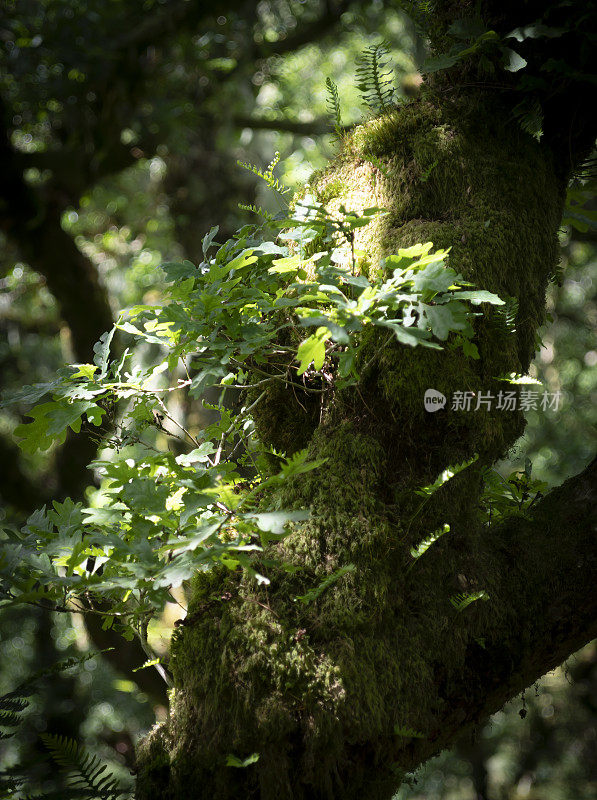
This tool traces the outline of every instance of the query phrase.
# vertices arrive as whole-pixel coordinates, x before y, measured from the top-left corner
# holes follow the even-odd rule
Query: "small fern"
[[[489,600],[489,595],[483,590],[472,593],[462,593],[455,595],[450,598],[450,602],[455,609],[460,612],[467,608],[471,604],[479,600]]]
[[[11,697],[10,695],[5,695],[0,698],[0,726],[7,724],[1,719],[4,712],[15,714],[19,713],[25,709],[29,703],[24,696]]]
[[[516,333],[516,322],[519,308],[518,299],[514,297],[504,297],[504,305],[500,306],[492,306],[489,318],[489,323],[496,333],[498,332],[507,335]]]
[[[273,158],[264,171],[255,165],[248,162],[237,161],[238,165],[261,178],[266,182],[268,186],[279,194],[283,195],[289,192],[290,188],[283,185],[278,179],[274,177],[274,170],[280,160],[280,153],[276,152]]]
[[[304,595],[295,597],[295,601],[298,601],[307,604],[315,600],[327,589],[334,583],[350,572],[354,571],[356,565],[352,564],[348,564],[348,565],[341,567],[321,581],[319,585],[310,590]]]
[[[424,540],[419,543],[416,547],[412,547],[410,551],[412,558],[416,560],[422,556],[431,546],[433,544],[446,533],[450,531],[450,526],[446,522],[444,525],[433,532]]]
[[[436,159],[426,168],[421,170],[421,181],[426,182],[428,181],[433,171],[438,164],[438,160]]]
[[[364,154],[363,157],[366,161],[370,162],[384,177],[389,177],[389,173],[386,167],[382,161],[378,157],[371,155]]]
[[[18,728],[25,720],[24,714],[30,703],[30,699],[37,691],[39,681],[85,662],[101,653],[108,652],[109,648],[102,651],[96,651],[64,659],[33,674],[12,691],[0,696],[0,728],[7,728],[7,731],[0,730],[0,740],[11,738],[16,735]],[[17,765],[8,769],[0,769],[0,798],[14,798],[14,800],[112,800],[124,794],[122,790],[117,794],[98,794],[95,787],[90,791],[89,786],[73,785],[67,790],[60,789],[60,793],[52,792],[34,796],[25,793],[29,778],[23,768]],[[117,789],[116,785],[113,781],[108,788],[112,790]]]
[[[519,308],[518,298],[512,297],[506,299],[504,306],[504,320],[507,330],[511,333],[516,333],[516,324]]]
[[[597,150],[593,150],[590,155],[585,160],[574,172],[573,180],[585,182],[597,180]]]
[[[522,130],[529,134],[539,142],[543,133],[543,128],[544,116],[543,109],[539,100],[533,97],[525,97],[513,110],[513,114]]]
[[[393,70],[388,67],[389,63],[387,59],[388,49],[383,42],[366,48],[362,55],[358,57],[356,71],[358,82],[358,86],[364,102],[373,113],[382,113],[388,110],[395,101],[395,88],[393,82]]]
[[[419,37],[425,39],[428,37],[434,10],[434,3],[430,0],[401,0],[400,5],[404,10],[411,20]]]
[[[336,83],[329,77],[326,79],[327,99],[327,104],[328,112],[333,122],[335,134],[338,139],[342,139],[342,126],[340,105],[338,88]]]
[[[110,775],[105,774],[108,768],[98,756],[91,755],[75,741],[66,737],[47,734],[41,734],[41,739],[49,750],[54,761],[67,770],[72,789],[81,791],[89,800],[116,800],[126,794],[116,780]]]
[[[563,285],[565,269],[562,261],[559,261],[553,270],[549,277],[550,282],[555,284],[556,286],[560,287]]]
[[[441,472],[434,482],[433,484],[421,487],[415,491],[416,494],[425,497],[430,496],[433,494],[447,482],[470,466],[478,460],[478,454],[475,453],[471,458],[459,464],[451,465]]]
[[[244,211],[250,212],[255,214],[261,217],[269,224],[273,224],[274,220],[273,216],[268,212],[261,208],[261,207],[254,204],[248,204],[238,203],[238,208]]]
[[[15,735],[15,729],[22,723],[23,719],[22,714],[29,705],[29,697],[33,694],[33,690],[29,690],[26,686],[0,697],[0,728],[7,728],[12,729],[8,732],[0,730],[0,740],[9,738]]]

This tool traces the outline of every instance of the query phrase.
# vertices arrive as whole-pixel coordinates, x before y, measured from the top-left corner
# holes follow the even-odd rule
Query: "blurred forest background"
[[[4,390],[49,379],[64,362],[90,360],[93,345],[121,308],[160,298],[163,260],[198,259],[203,235],[214,225],[220,225],[219,241],[255,216],[238,206],[256,204],[277,212],[255,176],[238,165],[238,160],[265,166],[277,150],[281,154],[278,176],[291,188],[303,183],[336,152],[326,108],[326,77],[338,83],[344,125],[360,121],[365,114],[355,78],[355,60],[367,45],[384,40],[389,44],[397,85],[405,98],[417,92],[426,45],[415,23],[393,2],[333,0],[231,0],[209,3],[173,0],[4,0],[0,28],[0,376]],[[111,652],[41,682],[19,736],[0,742],[0,769],[26,763],[33,791],[59,789],[61,783],[38,738],[42,731],[73,737],[106,760],[117,775],[129,781],[135,740],[166,712],[165,686],[151,667],[135,672],[145,659],[139,649],[92,621],[34,608],[5,609],[0,616],[0,695],[30,674],[72,654],[114,646]],[[594,642],[499,713],[474,738],[429,763],[399,795],[400,800],[571,800],[597,798],[597,647]],[[552,485],[581,470],[595,450],[597,414],[597,240],[594,228],[561,228],[562,263],[558,282],[550,286],[548,302],[551,321],[544,331],[532,371],[549,392],[562,392],[559,410],[529,412],[526,432],[502,470],[504,475],[531,459],[534,476]],[[95,456],[96,442],[81,435],[41,456],[25,456],[10,439],[28,409],[11,407],[0,410],[0,523],[19,521],[52,498],[80,497],[95,480],[86,465]],[[174,606],[152,630],[153,646],[164,652],[176,613]],[[175,409],[192,426],[202,408],[191,406]]]

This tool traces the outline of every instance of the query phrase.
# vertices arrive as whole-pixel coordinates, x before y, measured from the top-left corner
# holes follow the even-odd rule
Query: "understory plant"
[[[103,616],[105,626],[115,626],[126,638],[139,637],[151,662],[170,683],[169,673],[152,651],[147,636],[149,622],[169,602],[182,602],[176,591],[196,573],[221,565],[232,571],[243,569],[258,583],[268,584],[267,570],[255,558],[269,541],[285,536],[291,523],[308,518],[309,508],[286,510],[271,500],[273,490],[298,473],[327,467],[323,461],[308,461],[305,449],[288,454],[261,445],[251,416],[275,383],[292,389],[299,403],[310,404],[320,416],[336,391],[355,385],[370,359],[393,341],[410,348],[462,348],[468,357],[478,358],[473,323],[481,304],[504,305],[496,295],[474,287],[448,266],[449,253],[425,242],[388,255],[373,269],[354,248],[355,232],[385,213],[379,208],[329,213],[319,200],[308,196],[265,226],[245,225],[228,241],[217,243],[218,229],[213,227],[203,239],[204,261],[163,264],[169,288],[162,303],[130,307],[96,345],[93,363],[66,366],[52,381],[24,388],[3,401],[34,403],[29,422],[15,429],[24,451],[44,450],[65,439],[68,429],[97,437],[101,447],[99,458],[90,465],[99,482],[87,505],[69,499],[35,511],[22,528],[4,527],[0,565],[0,605],[30,604]],[[187,398],[199,398],[211,416],[205,424],[186,424],[178,410]]]

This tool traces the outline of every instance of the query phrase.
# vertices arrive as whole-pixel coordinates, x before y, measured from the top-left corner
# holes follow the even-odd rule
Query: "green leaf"
[[[143,331],[133,325],[127,321],[115,324],[115,328],[131,334],[138,338],[144,339],[147,342],[163,346],[168,345],[172,337],[170,332],[166,329],[162,328],[160,332],[164,335],[160,336]]]
[[[166,512],[166,501],[170,493],[169,487],[165,485],[159,485],[155,478],[136,477],[132,479],[122,487],[120,495],[123,501],[130,509],[143,516],[158,515],[164,515]]]
[[[227,272],[231,273],[234,270],[238,271],[254,263],[258,260],[257,256],[253,254],[253,248],[244,250],[230,262],[227,265]]]
[[[442,259],[438,259],[437,254],[431,254],[428,256],[424,256],[412,266],[416,267],[420,264],[429,261],[423,268],[414,273],[413,280],[414,289],[418,292],[429,292],[435,295],[440,293],[447,292],[454,283],[457,277],[453,270],[446,268]]]
[[[102,419],[105,413],[105,409],[104,409],[99,406],[94,404],[86,410],[86,414],[88,421],[96,426],[96,427],[101,425]]]
[[[115,331],[115,326],[111,330],[103,334],[93,348],[94,356],[94,362],[100,370],[100,373],[98,377],[101,380],[107,373],[108,368],[110,347]]]
[[[355,354],[350,349],[340,354],[338,364],[338,370],[341,378],[348,378],[349,375],[356,377],[355,370]]]
[[[199,447],[194,449],[188,453],[176,457],[176,462],[181,465],[190,465],[197,462],[205,462],[209,461],[209,456],[216,452],[217,448],[211,441],[204,441]]]
[[[88,380],[92,380],[96,371],[98,370],[98,366],[91,364],[75,364],[72,366],[77,368],[77,371],[73,374],[73,378],[82,377]]]
[[[495,294],[485,290],[467,290],[465,291],[456,291],[451,294],[452,297],[459,300],[468,300],[474,305],[479,305],[482,303],[488,303],[500,306],[506,304],[500,297]]]
[[[14,432],[16,436],[24,440],[18,444],[24,451],[32,453],[38,450],[46,450],[54,443],[62,443],[66,435],[66,430],[69,426],[74,432],[79,432],[81,425],[81,417],[86,412],[88,417],[97,426],[100,422],[105,410],[90,401],[76,401],[71,403],[52,401],[33,408],[29,415],[34,422],[18,425]]]
[[[254,519],[260,530],[273,533],[279,535],[284,534],[286,526],[289,522],[304,521],[308,519],[310,515],[309,511],[304,510],[302,511],[287,512],[281,511],[267,512],[243,515],[245,519]]]
[[[226,760],[226,766],[238,768],[245,768],[258,761],[259,759],[259,753],[253,753],[246,758],[242,759],[232,754],[227,755]]]
[[[34,384],[25,386],[18,390],[12,391],[7,391],[2,393],[2,400],[0,407],[5,407],[17,403],[23,403],[29,405],[34,405],[43,397],[47,394],[51,393],[64,383],[62,378],[58,378],[52,381]]]
[[[458,55],[441,54],[425,60],[421,68],[421,72],[429,74],[442,70],[450,68],[456,64],[458,60]]]
[[[381,327],[386,327],[392,330],[396,338],[401,343],[413,347],[423,344],[434,349],[442,349],[441,346],[431,342],[424,341],[428,336],[427,332],[416,328],[405,328],[403,324],[399,321],[380,319],[374,321],[374,324]]]
[[[200,275],[200,268],[187,259],[181,262],[165,262],[160,265],[161,269],[165,272],[167,281],[174,284],[189,279],[194,279]]]
[[[535,22],[525,27],[520,27],[514,30],[504,38],[513,38],[522,43],[526,38],[539,38],[543,37],[550,38],[556,38],[560,37],[566,32],[566,28],[560,28],[549,26],[539,22]]]
[[[219,226],[213,226],[207,234],[203,237],[202,244],[202,250],[204,257],[207,257],[208,250],[209,250],[213,243],[213,241],[219,230]]]
[[[321,315],[314,316],[299,317],[299,324],[303,327],[319,326],[327,328],[331,335],[332,339],[342,345],[346,345],[350,344],[350,338],[345,328],[332,321],[326,317]]]
[[[303,260],[298,253],[294,255],[273,260],[272,265],[268,270],[269,273],[276,274],[285,274],[298,272],[303,266]]]
[[[440,305],[436,306],[425,306],[425,316],[431,327],[433,333],[439,340],[445,340],[450,332],[457,329],[458,323],[453,314],[449,305]]]
[[[466,337],[462,336],[459,340],[459,343],[465,356],[478,360],[480,357],[476,344]]]
[[[321,370],[324,364],[326,352],[325,347],[325,343],[331,336],[331,332],[324,328],[319,328],[316,333],[310,336],[299,345],[297,354],[300,365],[297,374],[299,376],[305,373],[312,363],[315,370]]]
[[[510,48],[502,48],[504,69],[510,72],[517,72],[524,68],[527,65],[527,61],[515,51]]]

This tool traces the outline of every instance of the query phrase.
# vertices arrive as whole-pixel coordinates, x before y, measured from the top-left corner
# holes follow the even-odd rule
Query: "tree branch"
[[[140,24],[137,9],[131,19],[131,24],[127,32],[115,38],[111,50],[117,52],[133,48],[138,52],[152,45],[159,45],[163,40],[180,31],[183,27],[187,29],[195,29],[202,21],[216,17],[220,14],[230,13],[245,5],[245,0],[216,0],[208,4],[181,0],[177,2],[170,2],[160,12],[146,17]]]
[[[507,701],[563,662],[568,657],[597,636],[597,457],[585,470],[548,494],[537,506],[532,519],[512,517],[490,532],[486,557],[496,578],[487,586],[496,617],[501,617],[501,624],[490,627],[483,646],[471,641],[465,670],[458,674],[438,674],[438,682],[452,687],[443,699],[449,711],[427,741],[421,740],[414,746],[404,766],[411,770],[498,711]]]
[[[332,125],[328,119],[317,119],[307,122],[303,122],[295,120],[258,118],[238,115],[231,118],[232,124],[240,128],[249,128],[255,130],[271,130],[286,133],[290,133],[302,136],[316,136],[334,133]],[[343,125],[340,129],[344,132],[354,129],[356,123]]]
[[[317,41],[326,36],[347,10],[351,4],[350,0],[341,0],[337,3],[327,0],[324,13],[318,18],[312,22],[302,26],[292,35],[260,47],[258,52],[261,58],[268,58],[274,56],[280,56],[296,50],[306,45]]]

